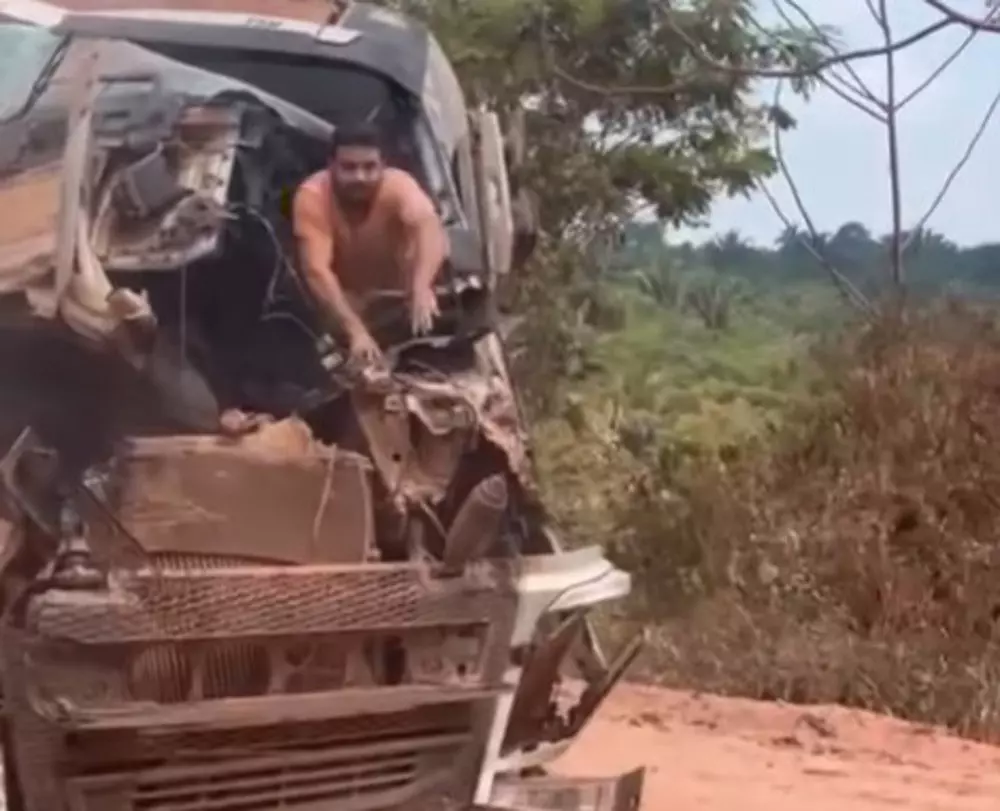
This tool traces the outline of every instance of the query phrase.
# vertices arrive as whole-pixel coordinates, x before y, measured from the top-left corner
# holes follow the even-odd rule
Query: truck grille
[[[410,805],[431,791],[448,793],[459,782],[471,738],[468,734],[442,733],[346,745],[327,745],[314,751],[299,749],[253,753],[234,757],[232,753],[206,754],[201,762],[109,774],[82,776],[71,780],[80,803],[71,807],[95,811],[255,811],[333,809],[340,811],[381,811]]]
[[[350,800],[366,808],[387,793],[398,793],[412,787],[418,775],[419,756],[411,751],[349,760],[322,757],[306,762],[270,767],[265,770],[251,764],[235,764],[200,776],[148,778],[139,782],[132,794],[131,807],[136,811],[259,811],[277,808],[297,808],[321,801],[329,802]]]

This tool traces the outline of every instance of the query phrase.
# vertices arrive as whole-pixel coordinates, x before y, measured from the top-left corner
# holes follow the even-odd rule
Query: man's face
[[[338,198],[348,204],[361,204],[369,202],[373,199],[383,176],[384,164],[380,150],[376,147],[364,146],[340,146],[331,160],[332,179]]]

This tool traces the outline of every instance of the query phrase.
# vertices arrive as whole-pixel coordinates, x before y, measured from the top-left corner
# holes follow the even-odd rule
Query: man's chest
[[[373,215],[359,221],[348,221],[344,218],[335,216],[332,226],[334,247],[344,256],[361,255],[392,254],[400,236],[398,225],[390,218],[380,215]]]
[[[333,228],[333,270],[346,288],[359,292],[375,289],[390,289],[400,286],[401,261],[403,256],[401,229],[391,218],[373,215],[360,222],[348,222],[341,218],[334,219]]]

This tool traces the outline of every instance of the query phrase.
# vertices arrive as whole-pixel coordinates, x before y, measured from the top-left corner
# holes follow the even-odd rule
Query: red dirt
[[[959,740],[942,731],[837,707],[806,708],[722,698],[629,685],[621,687],[559,766],[569,774],[611,775],[644,765],[649,769],[642,811],[840,811],[880,811],[891,808],[912,811],[995,811],[1000,805],[1000,749]]]

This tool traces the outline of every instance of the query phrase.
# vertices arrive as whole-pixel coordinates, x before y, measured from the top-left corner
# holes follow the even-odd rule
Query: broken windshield
[[[38,79],[45,74],[50,62],[60,46],[62,39],[43,29],[0,18],[0,123],[16,116],[30,103],[38,85]]]
[[[225,76],[283,99],[335,125],[347,121],[365,120],[383,122],[394,117],[398,110],[397,92],[385,78],[343,62],[305,58],[289,54],[276,54],[219,47],[187,47],[149,44],[154,50],[170,58],[216,75]]]

